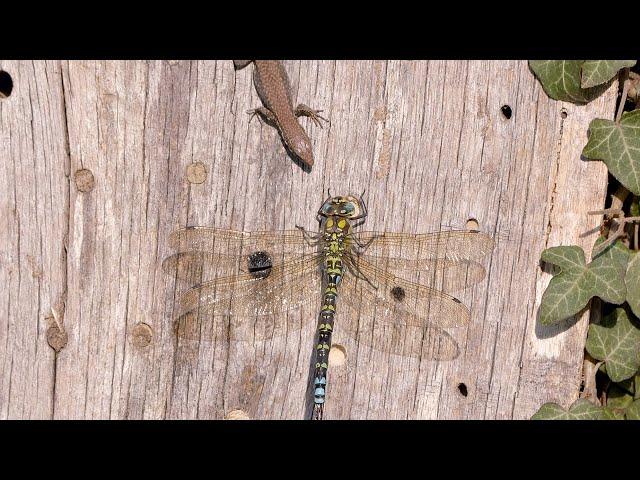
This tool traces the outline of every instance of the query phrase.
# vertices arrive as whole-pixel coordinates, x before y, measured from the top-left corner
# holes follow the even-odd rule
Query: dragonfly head
[[[365,214],[366,208],[362,199],[351,195],[346,196],[334,196],[327,199],[322,206],[319,212],[320,215],[325,217],[336,216],[343,217],[351,219],[360,218]]]

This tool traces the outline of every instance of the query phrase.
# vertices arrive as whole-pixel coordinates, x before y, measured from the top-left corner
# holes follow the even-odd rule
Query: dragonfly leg
[[[360,196],[360,204],[362,208],[362,213],[359,215],[351,218],[352,222],[354,220],[359,220],[354,223],[353,222],[352,227],[357,227],[361,225],[365,222],[367,215],[368,217],[368,212],[364,198],[363,200],[364,190],[363,192]]]
[[[319,241],[319,239],[321,235],[317,233],[313,234],[308,232],[305,228],[301,226],[295,225],[296,228],[302,231],[303,235],[303,237],[307,243],[308,245],[313,246],[317,245]]]
[[[379,238],[383,237],[383,235],[373,235],[367,242],[363,244],[356,238],[353,239],[354,241],[358,246],[358,247],[362,250],[357,253],[364,253],[364,250],[375,240]]]
[[[355,263],[349,261],[347,264],[348,268],[349,266],[349,271],[354,274],[355,277],[368,283],[373,289],[377,290],[377,286],[375,286],[359,268]]]

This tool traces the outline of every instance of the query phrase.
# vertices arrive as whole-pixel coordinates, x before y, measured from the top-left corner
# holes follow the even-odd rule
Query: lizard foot
[[[315,124],[321,128],[323,128],[323,124],[319,121],[322,120],[329,123],[329,120],[318,114],[324,110],[316,110],[304,104],[299,104],[295,110],[295,114],[297,117],[301,116],[305,116],[310,118]]]

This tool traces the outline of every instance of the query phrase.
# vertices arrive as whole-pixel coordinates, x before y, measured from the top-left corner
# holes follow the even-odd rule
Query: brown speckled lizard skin
[[[234,60],[235,69],[241,69],[253,62],[255,66],[253,75],[253,79],[256,90],[264,106],[250,111],[252,115],[258,114],[264,121],[278,130],[283,142],[289,151],[293,153],[299,160],[309,167],[313,166],[314,160],[310,139],[298,121],[298,116],[309,116],[317,125],[322,126],[320,120],[327,120],[319,115],[320,110],[315,110],[301,103],[294,109],[289,80],[286,71],[279,60]]]

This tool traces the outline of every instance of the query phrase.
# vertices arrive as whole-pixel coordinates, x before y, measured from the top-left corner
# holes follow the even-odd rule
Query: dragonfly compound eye
[[[269,276],[271,272],[273,266],[271,256],[266,252],[262,251],[258,251],[250,254],[248,258],[248,270],[254,277],[259,278],[265,278]]]
[[[392,289],[391,290],[391,294],[396,301],[401,302],[404,300],[406,294],[404,289],[402,287],[396,286]]]

